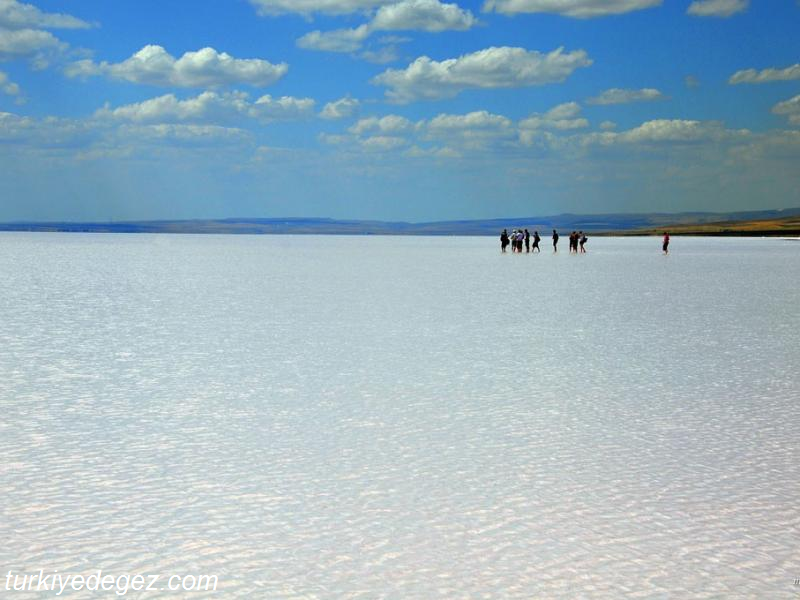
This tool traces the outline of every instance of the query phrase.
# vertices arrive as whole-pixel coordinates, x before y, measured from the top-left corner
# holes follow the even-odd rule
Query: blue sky
[[[144,0],[0,1],[0,220],[73,220],[309,216],[420,221],[552,214],[782,208],[800,206],[800,5],[797,0],[459,0],[221,0],[170,2]]]

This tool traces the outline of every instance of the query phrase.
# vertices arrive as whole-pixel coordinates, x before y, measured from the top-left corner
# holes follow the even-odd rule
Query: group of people
[[[528,253],[541,251],[539,245],[541,238],[537,230],[534,232],[532,237],[527,228],[524,229],[514,229],[510,235],[505,228],[500,235],[501,249],[503,253],[507,252],[507,247],[511,245],[512,253],[522,253],[524,248],[524,252]],[[585,246],[588,238],[583,231],[572,231],[569,237],[569,252],[577,254],[580,253],[586,253]],[[669,249],[670,237],[668,232],[664,232],[662,250],[665,255],[669,253]],[[559,234],[556,229],[553,229],[552,237],[553,251],[557,253],[558,249]],[[531,246],[531,239],[533,243]]]
[[[541,252],[539,245],[541,238],[537,230],[531,235],[527,228],[525,229],[514,229],[510,235],[505,228],[500,236],[501,246],[501,250],[503,253],[507,252],[507,248],[510,244],[512,253],[522,253],[524,248],[524,252]],[[569,239],[570,243],[570,253],[586,253],[585,246],[588,238],[583,231],[578,232],[573,231],[570,235]],[[560,237],[556,229],[554,229],[552,235],[554,253],[558,251],[557,245]],[[531,239],[533,243],[531,246]]]
[[[509,245],[511,245],[511,249],[513,253],[522,253],[524,244],[525,252],[529,252],[533,251],[540,252],[539,243],[541,238],[536,230],[532,237],[528,229],[514,229],[510,235],[505,228],[500,236],[501,242],[501,248],[502,252],[506,252]],[[531,248],[531,239],[533,239],[533,245]]]
[[[582,230],[578,232],[574,231],[570,235],[569,241],[570,243],[570,253],[586,253],[585,244],[588,240],[588,238]]]

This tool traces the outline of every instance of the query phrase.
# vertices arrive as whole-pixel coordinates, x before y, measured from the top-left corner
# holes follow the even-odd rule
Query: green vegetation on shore
[[[740,221],[731,220],[706,223],[684,223],[669,225],[657,228],[646,228],[615,232],[615,235],[635,236],[640,235],[657,235],[667,231],[672,235],[730,236],[800,236],[800,216],[795,215],[790,217]]]

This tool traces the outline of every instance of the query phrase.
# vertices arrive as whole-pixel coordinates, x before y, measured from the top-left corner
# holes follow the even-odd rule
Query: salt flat
[[[673,238],[669,257],[661,256],[659,239],[590,238],[585,256],[553,255],[545,237],[542,255],[500,255],[497,239],[455,238],[1,234],[0,247],[0,588],[8,571],[216,574],[218,594],[187,593],[185,597],[333,598],[797,598],[800,573],[800,292],[800,247],[784,240]]]

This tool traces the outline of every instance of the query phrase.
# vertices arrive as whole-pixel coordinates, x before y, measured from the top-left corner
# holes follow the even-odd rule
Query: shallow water
[[[796,598],[800,573],[800,293],[800,245],[782,240],[673,238],[669,257],[660,254],[660,239],[590,238],[584,257],[565,254],[502,255],[494,238],[454,238],[0,234],[0,589],[8,572],[211,574],[220,578],[216,596],[274,598]]]

